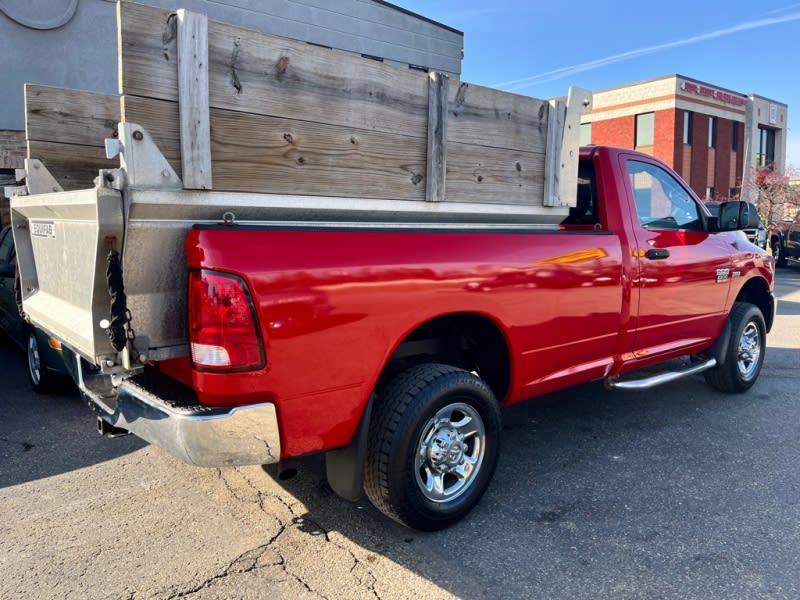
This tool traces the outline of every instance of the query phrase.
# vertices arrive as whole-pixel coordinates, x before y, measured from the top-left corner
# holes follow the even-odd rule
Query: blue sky
[[[738,92],[757,94],[789,105],[787,164],[800,169],[800,2],[786,2],[729,0],[724,3],[678,0],[658,5],[629,0],[546,2],[518,0],[395,0],[395,4],[465,32],[465,43],[462,80],[542,98],[564,95],[571,84],[595,90],[674,73],[678,73]]]

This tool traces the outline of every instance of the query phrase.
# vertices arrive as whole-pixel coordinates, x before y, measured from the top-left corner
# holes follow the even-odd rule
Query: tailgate
[[[123,204],[120,192],[105,188],[15,197],[11,204],[24,311],[34,324],[62,340],[66,345],[98,365],[103,358],[116,355],[101,321],[109,318],[110,296],[106,279],[107,257],[111,246],[122,249],[123,233]]]

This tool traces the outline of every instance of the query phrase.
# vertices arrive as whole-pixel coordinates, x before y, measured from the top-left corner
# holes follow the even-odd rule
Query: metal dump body
[[[109,316],[109,295],[105,275],[105,269],[108,240],[122,241],[123,237],[123,218],[121,192],[112,189],[99,188],[87,190],[14,198],[12,202],[12,217],[24,310],[30,320],[91,359],[115,353],[100,322]]]

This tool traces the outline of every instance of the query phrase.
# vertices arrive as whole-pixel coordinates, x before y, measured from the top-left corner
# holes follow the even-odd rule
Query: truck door
[[[734,235],[708,234],[704,218],[698,201],[678,178],[656,163],[642,158],[622,155],[620,159],[625,162],[623,172],[628,173],[632,224],[636,245],[632,250],[634,257],[634,288],[638,290],[639,298],[633,352],[639,359],[713,339],[718,335],[726,315],[725,308],[730,286],[732,255],[731,242],[736,240]]]

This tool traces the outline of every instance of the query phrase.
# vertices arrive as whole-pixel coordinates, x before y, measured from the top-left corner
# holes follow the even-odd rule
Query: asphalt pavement
[[[0,598],[420,598],[737,598],[800,599],[800,267],[778,271],[779,315],[769,339],[765,365],[758,383],[745,394],[729,396],[709,389],[700,375],[643,393],[606,391],[600,383],[589,384],[505,409],[503,446],[498,471],[486,496],[466,520],[445,531],[424,535],[391,522],[365,502],[351,504],[336,497],[327,486],[321,460],[309,460],[294,479],[280,483],[260,467],[205,469],[187,466],[133,437],[106,439],[96,434],[94,419],[74,388],[67,385],[57,394],[39,397],[28,389],[23,356],[13,346],[0,344]]]

